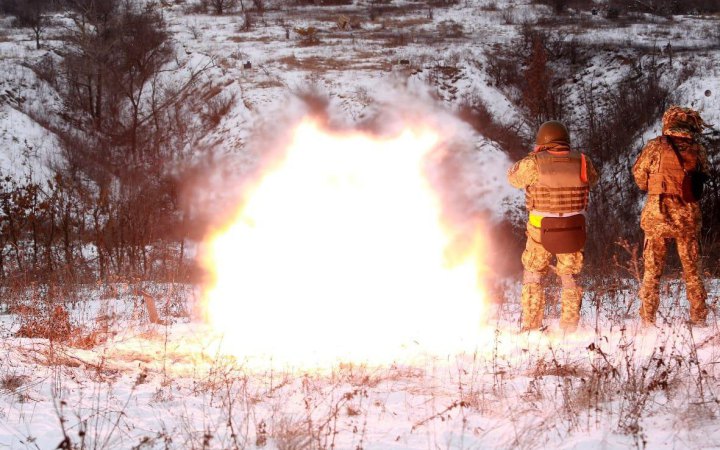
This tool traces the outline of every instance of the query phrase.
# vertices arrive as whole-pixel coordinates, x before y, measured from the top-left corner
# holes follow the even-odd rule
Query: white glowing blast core
[[[438,156],[439,133],[427,126],[411,126],[393,137],[378,137],[360,132],[332,133],[309,119],[298,124],[287,147],[279,159],[268,165],[255,184],[248,189],[232,220],[208,238],[201,262],[213,277],[204,290],[203,299],[206,315],[214,329],[222,333],[224,351],[247,358],[269,358],[276,362],[305,366],[342,362],[388,363],[409,349],[437,355],[474,349],[480,326],[484,300],[480,277],[483,247],[480,230],[458,247],[456,230],[442,218],[440,199],[429,183],[426,170]]]

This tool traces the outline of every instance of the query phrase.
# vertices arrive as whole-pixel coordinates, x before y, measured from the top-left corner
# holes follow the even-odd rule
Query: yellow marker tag
[[[529,223],[533,226],[537,228],[541,228],[541,222],[543,218],[543,216],[538,215],[534,214],[530,214],[529,217]]]

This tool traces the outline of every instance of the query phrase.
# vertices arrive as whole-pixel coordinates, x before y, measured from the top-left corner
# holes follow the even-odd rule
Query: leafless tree
[[[22,0],[13,4],[8,3],[6,6],[10,13],[16,16],[15,26],[22,27],[29,27],[33,32],[37,49],[40,49],[40,43],[41,37],[47,26],[49,20],[47,15],[52,5],[51,0]]]
[[[209,0],[212,7],[216,14],[221,15],[227,12],[231,9],[235,7],[237,3],[237,0]]]
[[[155,76],[170,59],[174,55],[161,16],[155,13],[136,14],[131,12],[127,12],[122,16],[119,28],[120,35],[117,43],[114,47],[113,56],[108,63],[110,79],[130,105],[130,123],[125,126],[130,142],[130,151],[131,157],[137,159],[138,155],[138,130],[145,114],[143,110],[143,102],[151,95],[148,91],[154,88],[151,82]]]
[[[177,149],[189,148],[186,139],[192,139],[196,132],[181,129],[193,114],[200,116],[200,102],[189,99],[204,87],[197,81],[204,67],[195,69],[185,84],[171,89],[159,81],[164,73],[177,69],[173,48],[161,16],[154,11],[108,0],[69,0],[66,4],[72,14],[74,26],[68,35],[63,58],[63,78],[58,84],[67,107],[66,117],[72,122],[74,133],[61,133],[67,164],[62,172],[74,187],[89,184],[87,189],[77,190],[89,221],[87,234],[97,248],[99,273],[147,274],[153,268],[152,255],[147,251],[150,245],[182,239],[182,232],[177,224],[181,217],[178,204]]]

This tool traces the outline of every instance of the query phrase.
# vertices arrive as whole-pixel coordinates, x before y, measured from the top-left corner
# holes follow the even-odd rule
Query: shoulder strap
[[[581,171],[580,178],[581,176],[581,181],[585,183],[588,183],[587,164],[586,158],[584,153],[581,153]]]
[[[672,149],[674,152],[677,158],[684,173],[688,173],[684,166],[684,161],[679,151],[674,143],[669,137],[666,136],[662,138]]]

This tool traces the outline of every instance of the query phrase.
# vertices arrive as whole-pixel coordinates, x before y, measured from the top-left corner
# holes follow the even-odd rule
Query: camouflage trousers
[[[641,300],[640,315],[644,323],[654,323],[660,300],[659,295],[659,285],[664,266],[667,250],[667,241],[672,238],[662,234],[646,234],[643,256],[644,260],[644,271],[642,284],[639,295]],[[701,324],[705,322],[708,312],[706,304],[707,295],[701,275],[699,244],[696,235],[679,235],[674,237],[683,270],[687,296],[690,307],[690,319],[691,323]]]
[[[525,270],[522,289],[521,300],[523,312],[522,317],[522,330],[537,329],[541,327],[544,315],[545,303],[545,296],[542,278],[548,271],[553,255],[544,248],[540,242],[540,229],[528,224],[526,247],[522,255],[522,263]],[[556,271],[562,281],[561,304],[562,304],[560,326],[567,331],[572,331],[578,326],[582,296],[582,290],[575,282],[575,276],[580,273],[583,265],[583,253],[581,252],[555,255],[557,260]]]

